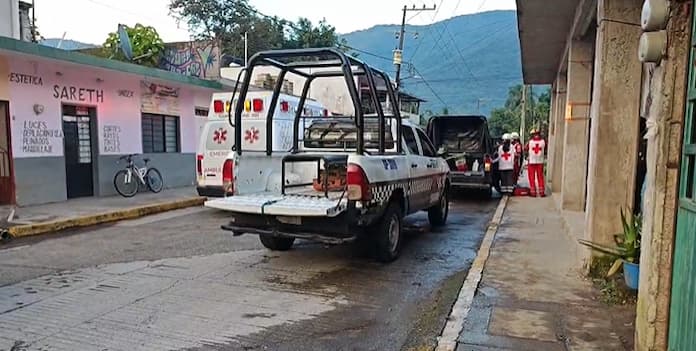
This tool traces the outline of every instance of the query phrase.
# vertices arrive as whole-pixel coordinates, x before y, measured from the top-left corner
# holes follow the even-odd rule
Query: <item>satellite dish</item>
[[[132,60],[133,56],[133,51],[129,36],[128,36],[125,25],[119,24],[118,28],[119,44],[122,51],[124,55],[128,60]]]

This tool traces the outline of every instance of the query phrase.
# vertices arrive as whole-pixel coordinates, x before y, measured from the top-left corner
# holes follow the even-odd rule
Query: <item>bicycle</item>
[[[163,179],[161,173],[155,167],[148,167],[148,163],[151,159],[145,158],[143,159],[145,166],[141,168],[135,165],[133,158],[137,154],[131,154],[120,157],[118,163],[122,160],[127,160],[127,167],[117,172],[114,177],[114,187],[119,194],[124,197],[132,197],[138,192],[140,184],[146,185],[151,192],[158,193],[163,189]]]

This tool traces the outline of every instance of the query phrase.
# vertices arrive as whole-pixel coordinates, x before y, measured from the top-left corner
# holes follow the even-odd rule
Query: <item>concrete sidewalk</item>
[[[577,245],[574,238],[566,233],[562,218],[551,197],[541,198],[511,197],[496,235],[478,289],[458,340],[458,350],[519,350],[523,351],[558,350],[633,350],[633,323],[635,316],[635,306],[610,306],[600,302],[599,293],[580,273],[580,268],[577,264]]]
[[[14,208],[7,206],[0,207],[0,228],[6,228],[10,235],[14,237],[20,237],[48,233],[70,228],[92,225],[125,219],[134,218],[175,209],[202,205],[206,198],[199,197],[193,187],[166,189],[157,194],[147,192],[139,193],[130,199],[119,196],[103,197],[89,197],[70,200],[56,203]],[[7,219],[14,209],[14,214],[8,223]]]

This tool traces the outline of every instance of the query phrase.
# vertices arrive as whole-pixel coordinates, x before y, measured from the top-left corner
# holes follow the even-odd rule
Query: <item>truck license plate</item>
[[[302,223],[301,217],[297,216],[279,216],[277,217],[276,217],[279,222],[287,224],[297,225],[301,225]]]

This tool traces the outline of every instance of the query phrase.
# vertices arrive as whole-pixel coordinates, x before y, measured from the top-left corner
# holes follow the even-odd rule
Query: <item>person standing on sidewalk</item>
[[[512,194],[514,190],[514,168],[516,155],[515,154],[515,149],[513,145],[511,145],[511,135],[507,133],[503,135],[503,144],[499,146],[494,160],[498,165],[498,171],[500,175],[501,183],[501,192],[508,195]]]
[[[546,144],[544,139],[541,136],[540,131],[536,129],[532,129],[531,133],[532,137],[526,146],[526,150],[528,154],[528,167],[527,167],[530,190],[530,196],[535,197],[538,195],[542,197],[546,197],[545,188],[544,170],[545,150]]]
[[[521,172],[521,168],[523,161],[523,146],[521,145],[519,132],[511,133],[512,143],[515,149],[515,155],[516,155],[514,167],[514,185],[518,184],[519,177]]]

